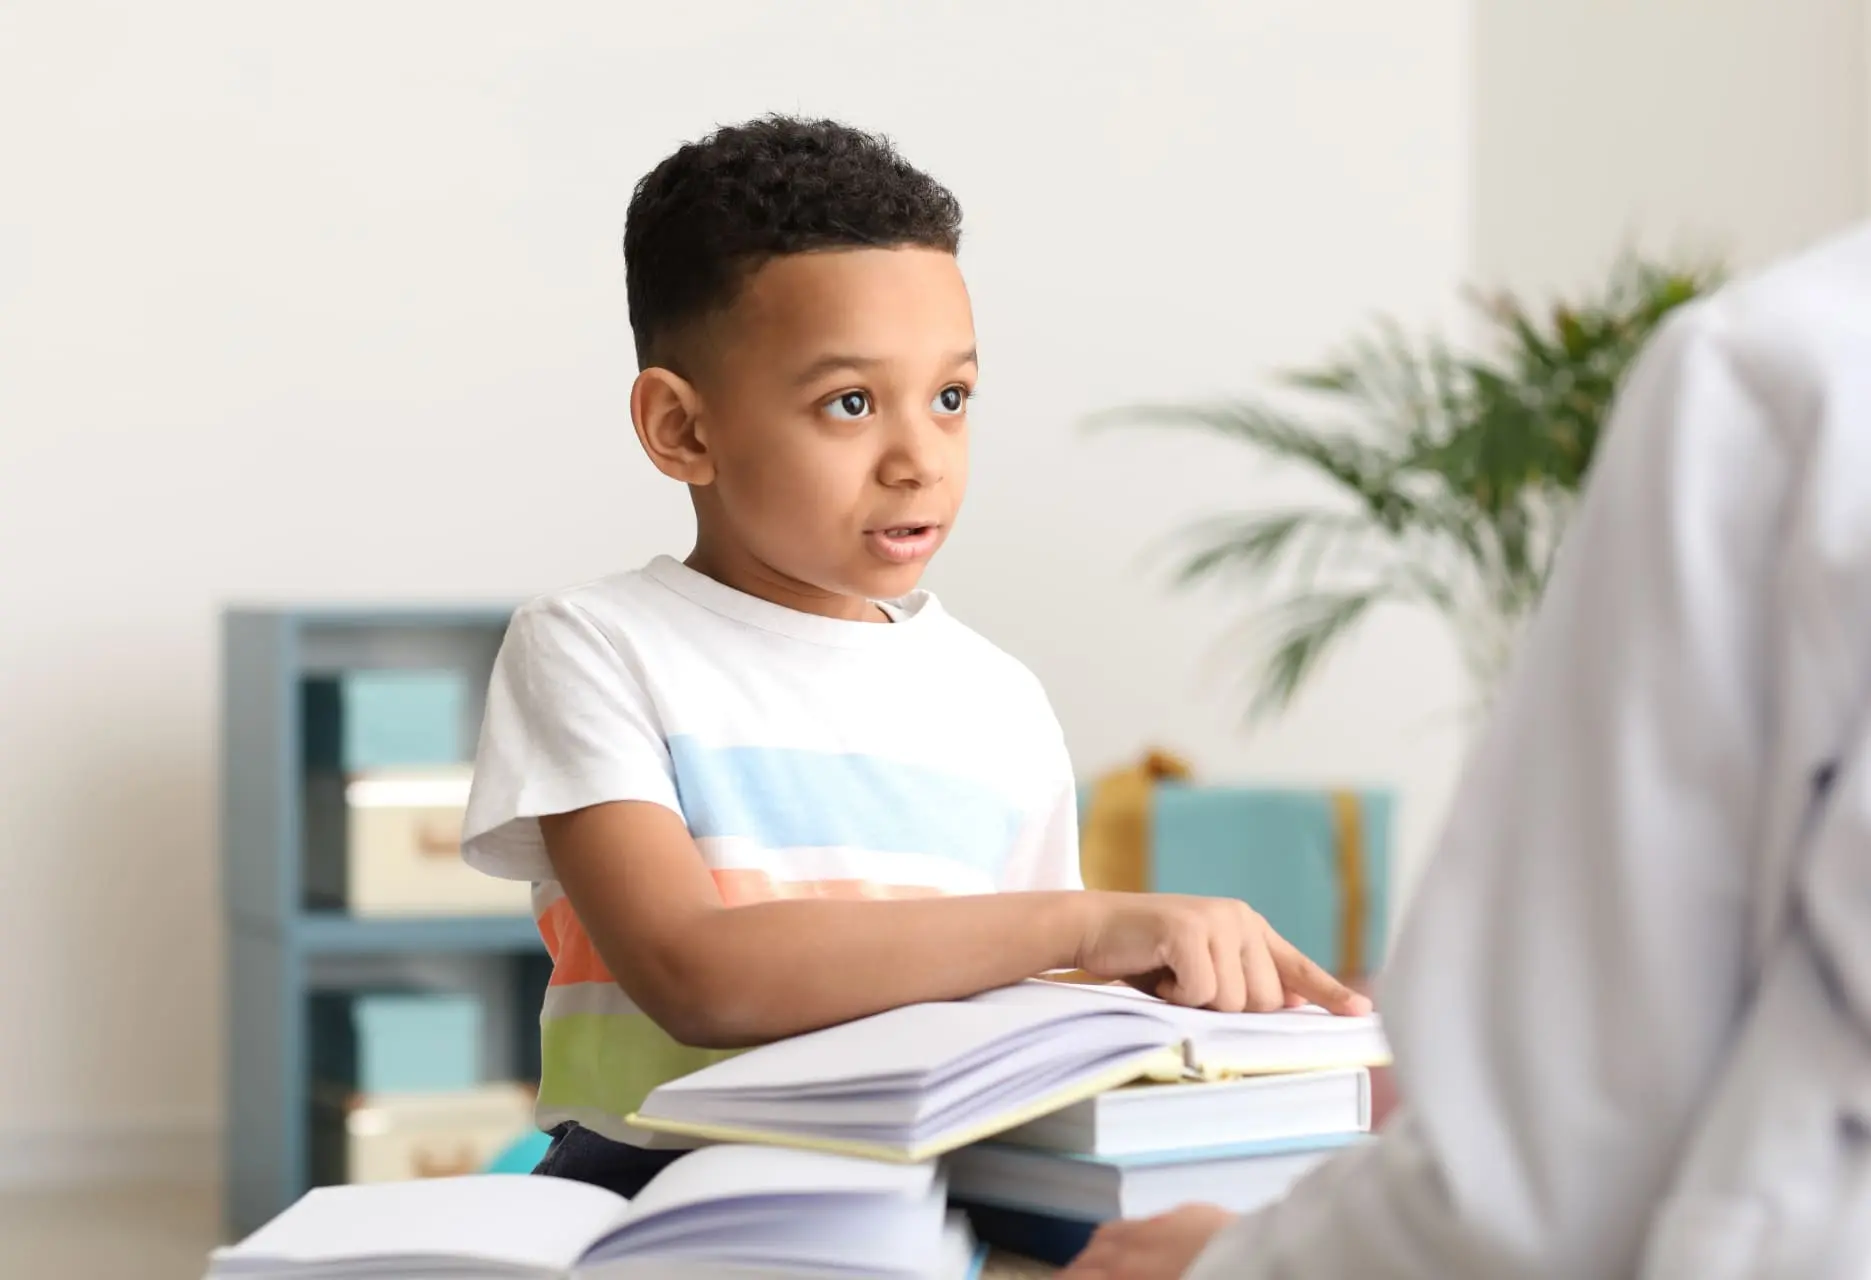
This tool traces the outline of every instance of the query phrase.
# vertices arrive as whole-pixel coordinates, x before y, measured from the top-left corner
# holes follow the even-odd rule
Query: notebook
[[[311,1192],[244,1241],[213,1253],[207,1280],[343,1280],[390,1275],[455,1280],[638,1280],[772,1280],[860,1275],[906,1280],[964,1280],[979,1266],[971,1235],[959,1217],[947,1215],[944,1183],[934,1167],[881,1164],[826,1154],[764,1147],[719,1146],[698,1151],[672,1164],[631,1201],[581,1182],[526,1175],[488,1175],[322,1188]]]
[[[1170,1149],[1233,1145],[1319,1135],[1368,1131],[1371,1120],[1370,1076],[1363,1067],[1337,1070],[1258,1076],[1210,1082],[1131,1084],[1082,1101],[1003,1133],[1001,1142],[1074,1154],[1116,1156]]]
[[[955,1200],[1089,1223],[1154,1216],[1190,1203],[1212,1203],[1234,1212],[1250,1212],[1282,1198],[1296,1181],[1340,1149],[1367,1139],[1361,1134],[1342,1134],[1126,1156],[1096,1157],[1033,1150],[987,1142],[955,1153],[945,1159],[951,1195]]]
[[[917,1163],[994,1135],[1134,1080],[1361,1065],[1388,1060],[1380,1027],[1374,1017],[1339,1019],[1321,1011],[1226,1015],[1179,1009],[1145,996],[1109,995],[1101,988],[1035,981],[965,1000],[914,1005],[764,1046],[657,1087],[628,1122],[644,1130],[710,1141],[775,1144]]]

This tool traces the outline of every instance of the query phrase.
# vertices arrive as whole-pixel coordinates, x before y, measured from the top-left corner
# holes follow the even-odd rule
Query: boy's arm
[[[1160,993],[1181,1003],[1230,1008],[1279,1008],[1292,992],[1341,1012],[1363,1012],[1369,1006],[1295,951],[1244,904],[1229,900],[1058,891],[885,901],[788,900],[725,908],[680,815],[659,804],[622,801],[539,819],[555,874],[611,973],[635,1002],[677,1040],[714,1048],[761,1043],[912,1003],[964,997],[1058,968],[1081,967],[1109,979],[1164,973]]]

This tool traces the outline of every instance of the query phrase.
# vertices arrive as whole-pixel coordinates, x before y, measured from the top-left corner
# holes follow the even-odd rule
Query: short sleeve
[[[1000,886],[1002,891],[1082,890],[1078,828],[1078,793],[1070,759],[1061,736],[1053,752],[1043,789],[1023,824],[1014,849],[1004,869]]]
[[[494,664],[475,762],[473,783],[464,823],[463,856],[471,866],[498,877],[539,881],[552,877],[537,819],[610,801],[656,802],[680,813],[670,756],[640,670],[584,611],[566,600],[544,600],[527,605],[514,615]]]

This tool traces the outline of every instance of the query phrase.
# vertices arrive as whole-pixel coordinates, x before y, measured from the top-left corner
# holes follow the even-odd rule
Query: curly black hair
[[[832,248],[924,246],[955,253],[960,241],[961,206],[946,188],[905,161],[887,139],[834,122],[773,115],[720,130],[675,151],[638,182],[629,205],[623,242],[629,316],[640,366],[669,361],[669,340],[690,323],[731,304],[746,275],[773,257]]]

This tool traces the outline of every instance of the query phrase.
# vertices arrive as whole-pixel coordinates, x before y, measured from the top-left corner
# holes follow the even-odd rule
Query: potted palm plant
[[[1413,339],[1389,322],[1351,344],[1340,359],[1280,376],[1275,398],[1204,404],[1144,404],[1101,415],[1100,422],[1198,429],[1249,445],[1275,462],[1303,468],[1325,483],[1319,503],[1215,517],[1188,528],[1176,578],[1184,586],[1224,579],[1245,583],[1257,598],[1251,630],[1264,650],[1250,716],[1284,710],[1326,658],[1376,608],[1389,603],[1431,609],[1449,624],[1477,694],[1485,701],[1547,579],[1559,540],[1603,432],[1613,395],[1630,363],[1668,313],[1712,287],[1717,270],[1656,264],[1632,258],[1622,261],[1596,295],[1536,311],[1506,294],[1472,298],[1485,325],[1485,340],[1467,352],[1438,337]]]

